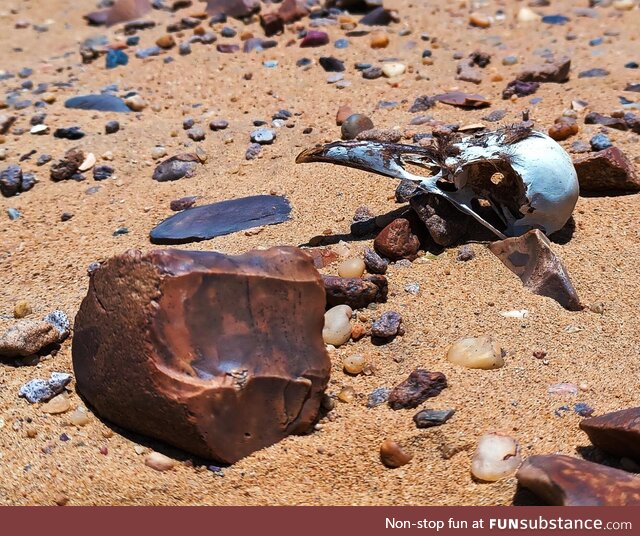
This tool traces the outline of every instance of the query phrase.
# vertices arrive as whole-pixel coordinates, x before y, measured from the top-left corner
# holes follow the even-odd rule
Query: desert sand
[[[527,108],[537,128],[544,131],[578,98],[589,103],[578,115],[579,133],[561,144],[568,149],[575,140],[587,141],[602,127],[583,124],[586,111],[609,113],[620,108],[620,94],[637,101],[637,93],[622,92],[628,82],[638,82],[639,71],[624,68],[625,63],[638,60],[639,10],[594,9],[595,17],[577,16],[574,7],[588,7],[588,2],[555,1],[533,10],[545,14],[566,14],[571,20],[565,25],[516,22],[516,12],[527,2],[455,2],[388,0],[384,5],[398,10],[400,21],[384,28],[391,41],[386,49],[370,49],[368,36],[350,37],[348,49],[334,49],[333,42],[346,34],[338,25],[326,26],[332,42],[324,47],[300,49],[293,28],[275,38],[279,45],[264,52],[221,54],[211,45],[193,45],[191,55],[180,56],[176,48],[145,60],[135,58],[133,49],[153,45],[168,23],[203,8],[200,2],[175,14],[153,10],[144,18],[158,22],[156,28],[140,31],[140,46],[128,48],[129,64],[107,71],[103,56],[90,64],[81,63],[79,44],[89,36],[106,35],[109,41],[124,40],[120,24],[109,28],[88,26],[81,16],[96,8],[94,0],[4,0],[0,6],[0,69],[14,73],[27,66],[33,69],[30,81],[47,83],[56,100],[44,109],[50,129],[78,125],[87,135],[77,142],[28,134],[33,106],[14,112],[23,135],[5,134],[0,149],[7,149],[3,168],[34,148],[38,153],[19,164],[39,179],[33,190],[0,201],[0,332],[12,325],[15,302],[27,299],[37,319],[58,308],[73,318],[88,288],[87,266],[130,249],[151,250],[148,232],[171,212],[169,201],[195,194],[199,205],[244,195],[278,193],[290,198],[293,219],[285,223],[177,247],[234,254],[275,245],[302,245],[328,232],[358,254],[373,242],[348,235],[355,208],[366,204],[375,215],[399,208],[394,199],[395,181],[360,171],[323,164],[295,165],[295,156],[304,148],[340,138],[334,115],[341,104],[368,115],[378,127],[430,133],[430,125],[410,126],[409,107],[415,98],[456,88],[488,97],[493,106],[482,110],[464,110],[440,104],[427,112],[442,123],[505,125],[519,121]],[[519,440],[524,457],[535,454],[594,455],[573,411],[554,413],[560,406],[586,402],[599,414],[639,404],[640,337],[638,260],[640,256],[639,195],[581,197],[574,212],[575,230],[570,240],[553,244],[585,305],[604,304],[603,312],[565,310],[555,301],[532,294],[481,242],[471,244],[477,256],[469,262],[456,261],[458,247],[448,248],[434,260],[422,258],[408,266],[389,266],[389,299],[369,314],[392,310],[402,313],[406,333],[389,344],[374,347],[368,337],[332,350],[331,396],[348,384],[357,391],[353,403],[339,403],[312,434],[288,438],[216,473],[186,453],[122,430],[92,413],[90,423],[80,428],[68,425],[68,414],[47,415],[17,395],[21,384],[54,371],[71,372],[71,336],[56,353],[33,365],[17,366],[11,358],[0,362],[0,503],[7,505],[346,505],[511,505],[516,491],[516,478],[481,484],[470,477],[470,461],[477,440],[485,431],[500,430]],[[419,431],[411,419],[416,410],[365,407],[368,394],[377,387],[394,387],[417,367],[445,373],[450,387],[420,406],[457,411],[444,426]],[[543,49],[572,57],[571,79],[565,84],[542,84],[532,105],[529,97],[502,101],[501,92],[525,63],[538,62]],[[115,168],[115,177],[102,182],[50,181],[49,165],[35,166],[37,157],[48,152],[55,160],[76,146]],[[469,370],[451,365],[444,357],[449,344],[462,336],[492,334],[506,351],[506,366],[495,371]],[[65,98],[99,91],[110,84],[140,93],[149,105],[141,113],[121,114],[65,109]],[[166,183],[152,181],[154,146],[164,146],[169,156],[200,147],[209,158],[194,177]],[[277,128],[277,138],[255,161],[244,160],[254,119],[270,119],[280,108],[292,111],[293,128]],[[455,52],[467,55],[477,49],[493,56],[480,85],[455,80]],[[357,61],[378,64],[384,58],[398,58],[409,70],[396,79],[364,80],[354,66]],[[379,462],[379,444],[391,436],[415,455],[410,463],[392,471]],[[325,54],[344,59],[349,87],[338,89],[316,61]],[[609,138],[638,166],[640,147],[638,134],[608,129]],[[347,376],[342,369],[343,357],[362,353],[377,371],[373,375]],[[144,455],[154,449],[180,461],[172,471],[158,472],[144,465]],[[469,13],[475,9],[493,17],[498,9],[504,12],[488,29],[469,26]],[[193,117],[206,133],[205,141],[192,142],[181,127],[184,117]],[[559,381],[587,385],[577,395],[553,396],[546,389]],[[607,77],[578,79],[577,73],[597,66],[611,71]],[[260,25],[230,19],[225,25],[263,35]],[[500,123],[488,123],[481,118],[497,108],[508,111]],[[229,120],[228,129],[214,133],[206,127],[213,118]],[[14,27],[19,19],[50,27],[46,32]],[[0,81],[2,95],[21,85],[19,77]],[[105,136],[104,123],[117,118],[120,132]],[[502,317],[501,311],[528,310],[524,319]],[[304,56],[316,62],[308,71],[295,65]],[[432,49],[433,65],[421,64],[424,48]],[[403,290],[408,283],[418,283],[421,291],[415,296]],[[17,208],[22,216],[13,222],[5,215],[8,208]],[[71,382],[72,408],[83,403]],[[502,65],[503,56],[517,55],[516,65]],[[453,447],[461,450],[447,460],[442,453]],[[602,45],[589,47],[589,39],[604,37]],[[536,350],[546,350],[546,362],[533,356]],[[240,39],[218,37],[218,42],[240,43]],[[266,60],[277,60],[277,68],[264,68]],[[118,227],[128,227],[128,234],[112,235]],[[379,101],[396,102],[395,107],[379,107]],[[74,214],[69,221],[60,221],[63,212]],[[100,159],[109,150],[113,161]],[[322,272],[336,273],[334,264]]]

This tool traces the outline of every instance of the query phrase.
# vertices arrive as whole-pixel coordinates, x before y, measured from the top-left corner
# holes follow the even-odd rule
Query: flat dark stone
[[[151,242],[158,244],[173,244],[186,243],[205,240],[243,230],[260,226],[281,223],[290,219],[291,207],[287,198],[281,196],[257,195],[190,208],[176,214],[166,219],[154,228],[150,233]]]
[[[108,94],[98,94],[96,95],[87,95],[75,97],[65,100],[65,108],[102,111],[119,112],[127,113],[131,111],[121,98]]]
[[[593,444],[603,451],[621,457],[625,457],[640,461],[640,407],[634,407],[586,419],[580,422],[580,428],[586,433]]]
[[[454,415],[455,411],[454,409],[446,409],[442,410],[430,409],[423,409],[414,415],[413,419],[417,428],[427,428],[442,425]]]

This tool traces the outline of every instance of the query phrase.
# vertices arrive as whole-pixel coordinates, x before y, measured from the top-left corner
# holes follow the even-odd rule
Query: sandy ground
[[[0,329],[11,325],[14,302],[25,298],[33,305],[35,319],[59,307],[73,318],[87,289],[87,265],[132,248],[150,250],[148,231],[170,213],[169,201],[185,195],[199,195],[199,204],[251,194],[275,192],[287,194],[293,206],[293,220],[248,237],[242,232],[183,247],[232,253],[281,244],[303,244],[327,229],[346,236],[355,207],[366,204],[378,215],[394,209],[394,182],[358,171],[323,165],[295,166],[294,157],[303,148],[340,137],[334,116],[340,103],[369,115],[378,127],[406,127],[413,116],[406,111],[415,97],[456,87],[483,94],[493,102],[492,109],[507,109],[503,124],[514,122],[527,107],[539,128],[546,130],[574,98],[588,101],[588,110],[608,113],[620,107],[618,98],[627,82],[637,82],[639,72],[622,68],[628,60],[639,61],[637,35],[640,11],[597,10],[598,18],[575,17],[571,1],[556,2],[539,12],[569,14],[569,25],[516,24],[515,13],[524,2],[488,2],[480,10],[490,15],[503,8],[507,19],[485,30],[467,26],[470,4],[463,1],[438,9],[439,2],[388,1],[388,7],[398,7],[402,21],[387,28],[391,41],[387,50],[370,50],[367,37],[353,37],[348,49],[284,47],[292,32],[278,38],[278,47],[259,54],[218,54],[213,46],[193,45],[192,55],[181,58],[176,50],[142,62],[131,55],[129,65],[106,71],[103,58],[90,65],[80,64],[79,41],[100,33],[116,39],[119,28],[88,28],[81,16],[96,6],[92,0],[4,0],[0,5],[0,69],[34,68],[33,82],[71,82],[71,87],[54,90],[58,100],[46,109],[49,127],[78,125],[88,134],[78,142],[28,134],[33,107],[20,112],[16,126],[27,128],[25,135],[6,134],[7,165],[33,148],[39,152],[21,166],[36,173],[39,180],[34,189],[15,198],[0,198]],[[638,280],[640,196],[580,198],[574,216],[577,229],[569,243],[554,245],[585,304],[605,303],[604,314],[567,312],[552,300],[533,295],[481,244],[474,244],[475,260],[457,263],[455,247],[436,260],[389,268],[390,297],[374,313],[393,309],[402,313],[407,333],[386,346],[373,346],[368,338],[335,349],[329,393],[351,384],[358,394],[353,404],[340,403],[318,431],[303,437],[291,437],[228,468],[219,477],[186,454],[130,434],[94,416],[82,429],[67,425],[68,415],[48,416],[16,395],[21,384],[54,371],[71,371],[71,340],[35,367],[0,363],[0,504],[53,504],[65,497],[69,504],[358,505],[508,505],[514,502],[515,478],[488,485],[474,482],[469,471],[474,444],[485,430],[503,430],[519,440],[524,456],[557,452],[574,455],[589,444],[573,411],[557,418],[555,408],[580,401],[590,404],[600,414],[640,403]],[[444,372],[451,386],[421,407],[456,408],[456,415],[442,427],[418,431],[411,420],[416,410],[366,409],[366,395],[379,386],[395,386],[417,367]],[[97,194],[85,193],[95,181],[54,183],[48,179],[49,166],[35,167],[36,156],[46,152],[57,158],[74,145],[98,155],[112,150],[117,178],[101,182]],[[543,101],[532,106],[527,98],[504,102],[499,95],[524,62],[538,60],[543,48],[573,58],[570,82],[543,85],[536,95]],[[166,183],[152,181],[151,149],[163,144],[170,155],[195,147],[181,128],[184,116],[193,116],[207,132],[206,140],[198,144],[210,158],[195,178]],[[443,357],[449,344],[463,335],[494,334],[507,352],[506,366],[493,372],[452,367]],[[127,115],[64,109],[64,99],[115,83],[122,92],[132,88],[162,109]],[[280,128],[277,141],[252,163],[243,159],[254,119],[266,119],[283,107],[295,113],[293,129]],[[467,54],[479,48],[494,56],[481,86],[455,80],[455,51]],[[326,82],[327,74],[317,65],[306,72],[295,66],[296,59],[329,54],[345,60],[351,86],[341,90]],[[412,69],[393,85],[387,79],[365,80],[352,68],[356,61],[376,62],[395,56]],[[410,464],[395,470],[386,469],[377,459],[380,441],[392,436],[415,455]],[[161,451],[184,462],[162,474],[145,466],[137,445]],[[343,357],[363,353],[378,371],[374,376],[347,377],[340,368]],[[439,121],[477,123],[488,110],[468,111],[440,105],[430,111]],[[607,134],[631,159],[640,157],[639,136],[613,130]],[[142,46],[151,46],[173,15],[153,10],[148,17],[161,23],[154,29],[140,32]],[[575,396],[548,395],[547,386],[559,382],[587,383],[589,388]],[[52,25],[47,33],[13,27],[18,18]],[[578,71],[600,66],[612,72],[605,78],[577,79]],[[599,128],[579,121],[581,132],[563,144],[589,139]],[[209,132],[207,122],[216,118],[226,118],[231,126],[224,132]],[[123,127],[116,135],[104,136],[104,122],[117,118]],[[500,311],[528,309],[525,320],[501,317]],[[421,66],[421,49],[432,48],[434,65]],[[466,447],[448,460],[441,455],[442,446]],[[439,49],[419,40],[422,31],[438,38]],[[344,237],[355,253],[372,244]],[[501,59],[512,53],[520,58],[519,65],[502,66]],[[16,78],[0,82],[3,93],[20,85]],[[411,281],[421,285],[417,297],[402,290]],[[595,48],[587,40],[618,31]],[[24,215],[11,222],[4,212],[11,206]],[[541,348],[548,352],[548,365],[531,355]],[[345,34],[335,25],[327,29],[333,41]],[[377,109],[380,100],[400,103],[393,109]],[[126,225],[130,234],[113,237],[114,229]],[[263,68],[262,60],[278,60],[277,69]],[[73,407],[82,402],[71,383]],[[59,221],[63,211],[75,214],[69,222]],[[35,438],[26,437],[27,426],[38,430]],[[400,37],[397,32],[407,26],[413,33]],[[175,57],[174,63],[162,63],[167,54]],[[243,30],[243,24],[232,20],[229,25]],[[176,15],[199,11],[196,5]],[[262,36],[258,24],[248,28]],[[498,72],[504,81],[489,81]],[[567,334],[568,325],[582,328]]]

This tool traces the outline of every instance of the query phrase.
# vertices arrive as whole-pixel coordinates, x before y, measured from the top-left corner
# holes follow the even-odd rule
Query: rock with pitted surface
[[[354,277],[323,276],[323,280],[326,292],[327,306],[332,307],[338,305],[347,305],[354,309],[358,309],[366,307],[371,303],[382,302],[386,302],[388,291],[388,283],[386,277],[382,275],[366,275],[362,278]]]
[[[100,416],[124,428],[159,439],[198,456],[232,463],[259,449],[272,445],[290,434],[306,432],[315,422],[329,377],[330,361],[322,339],[325,305],[324,284],[309,255],[294,247],[279,247],[232,257],[213,252],[158,250],[145,254],[132,250],[111,259],[92,272],[88,290],[76,318],[72,354],[78,389]]]
[[[70,326],[66,314],[59,309],[46,316],[41,320],[24,319],[17,322],[8,329],[0,338],[0,357],[21,357],[33,355],[46,348],[64,341],[70,335]]]
[[[414,260],[417,256],[420,245],[419,239],[412,231],[410,221],[404,218],[397,218],[387,225],[378,235],[374,241],[374,250],[382,256],[392,260],[396,260],[405,259]]]
[[[586,433],[593,444],[603,451],[616,456],[629,458],[640,462],[640,407],[634,407],[586,419],[580,422],[580,428]]]
[[[394,410],[410,408],[414,408],[418,406],[427,399],[438,395],[443,389],[447,387],[447,381],[445,375],[440,372],[432,372],[422,369],[415,369],[406,380],[395,387],[389,395],[388,402],[389,406]]]
[[[519,276],[525,287],[536,294],[552,298],[566,309],[576,311],[583,308],[577,293],[565,268],[560,259],[551,248],[549,240],[540,230],[534,229],[521,236],[509,238],[489,244],[490,251],[495,255],[514,273]]]
[[[635,171],[634,166],[624,153],[618,147],[610,147],[600,151],[580,156],[574,159],[574,165],[577,174],[581,192],[626,191],[640,191],[640,178]]]
[[[519,485],[528,489],[551,505],[561,506],[640,506],[640,477],[623,471],[584,460],[562,455],[537,455],[530,457],[521,465],[516,474]]]

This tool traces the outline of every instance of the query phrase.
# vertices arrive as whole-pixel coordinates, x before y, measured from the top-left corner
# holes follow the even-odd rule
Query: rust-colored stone
[[[413,455],[404,450],[395,440],[387,438],[381,443],[380,450],[380,458],[382,463],[389,468],[398,468],[410,462],[413,457]]]
[[[285,24],[290,24],[304,17],[309,14],[309,10],[305,6],[303,0],[284,0],[280,6],[277,12],[279,16]]]
[[[308,249],[304,249],[303,251],[311,256],[313,260],[314,266],[319,269],[327,266],[337,261],[339,257],[337,253],[330,249],[320,248],[310,248]]]
[[[577,157],[573,162],[577,173],[581,192],[614,191],[640,191],[640,177],[636,174],[633,164],[618,147],[610,147],[603,150]]]
[[[640,478],[627,472],[580,459],[562,455],[536,455],[528,458],[520,467],[516,474],[519,485],[530,490],[551,505],[560,506],[640,506]]]
[[[516,79],[527,82],[538,82],[547,83],[551,82],[558,83],[563,83],[568,81],[571,64],[570,58],[566,57],[562,57],[544,64],[526,65]]]
[[[640,462],[640,407],[634,407],[586,419],[580,422],[580,428],[585,431],[593,444],[601,450],[616,456],[630,458]]]
[[[410,408],[415,408],[427,399],[438,395],[443,389],[447,387],[447,381],[445,375],[440,372],[432,372],[422,369],[415,369],[406,380],[395,387],[389,395],[388,402],[389,406],[394,410]]]
[[[72,353],[78,389],[99,415],[127,429],[162,440],[199,456],[232,463],[291,434],[306,432],[315,421],[330,373],[330,362],[322,338],[325,304],[324,288],[309,256],[297,248],[283,247],[233,256],[210,252],[156,250],[144,255],[134,250],[107,261],[92,273],[89,290],[76,317]]]
[[[379,275],[366,275],[361,278],[345,278],[337,276],[323,276],[323,281],[325,286],[327,303],[328,307],[345,304],[354,309],[364,308],[371,303],[378,302],[385,302],[387,298],[388,288],[388,283],[386,277]]]
[[[92,24],[97,25],[105,24],[108,26],[136,19],[146,14],[151,8],[150,0],[117,0],[112,7],[103,10],[92,12],[83,17]]]
[[[526,288],[539,295],[549,297],[555,300],[568,310],[581,310],[583,307],[567,272],[561,261],[552,250],[548,239],[541,231],[534,229],[521,236],[509,238],[491,243],[488,248],[514,273],[519,276]]]
[[[374,241],[374,249],[381,255],[391,260],[408,259],[413,261],[416,257],[420,246],[420,242],[417,236],[412,232],[409,220],[402,218],[397,218],[387,225],[378,235]]]

